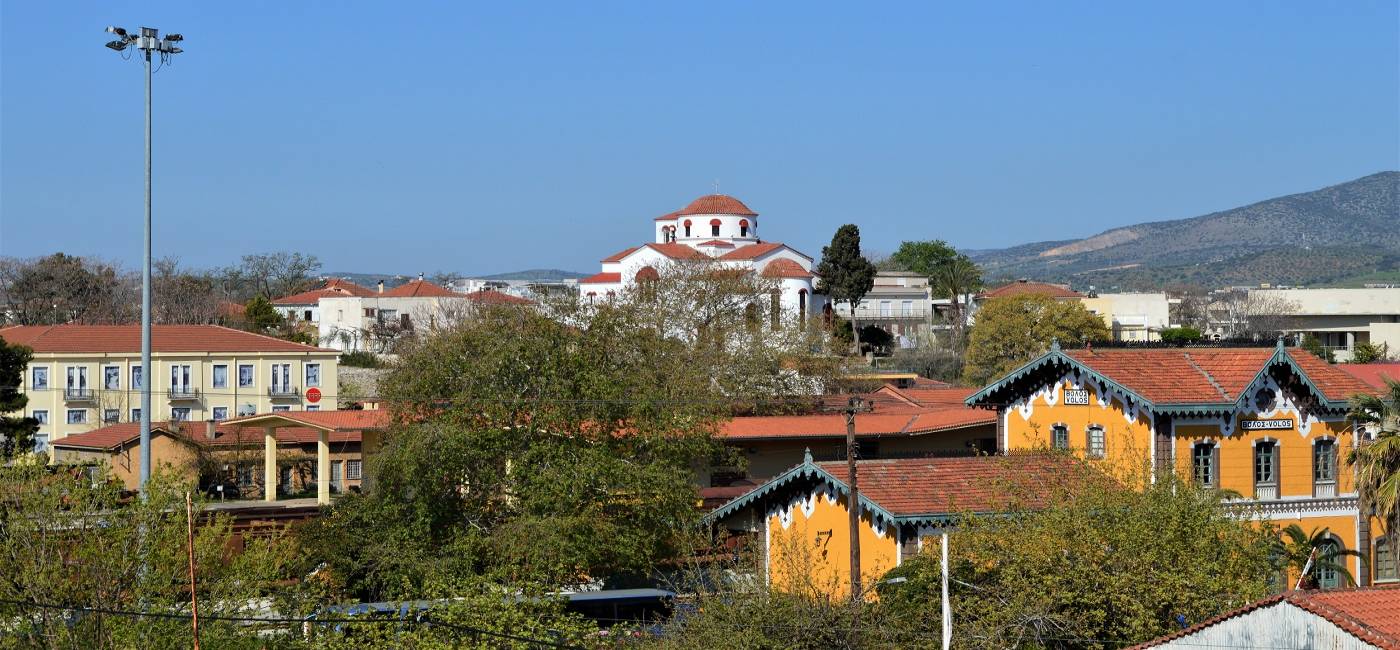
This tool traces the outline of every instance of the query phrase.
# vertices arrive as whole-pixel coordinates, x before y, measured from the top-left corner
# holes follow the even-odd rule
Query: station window
[[[1091,425],[1087,430],[1086,450],[1088,458],[1095,459],[1103,459],[1106,454],[1106,448],[1105,433],[1103,427],[1099,425]]]

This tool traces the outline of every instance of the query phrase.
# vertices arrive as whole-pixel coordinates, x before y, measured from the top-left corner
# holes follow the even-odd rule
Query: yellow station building
[[[965,403],[998,411],[998,448],[1002,452],[1044,448],[1068,450],[1092,463],[1103,463],[1107,469],[1146,462],[1157,472],[1178,471],[1201,484],[1236,494],[1241,511],[1254,510],[1281,527],[1296,523],[1305,531],[1327,529],[1331,543],[1358,552],[1369,561],[1350,557],[1350,571],[1361,584],[1396,580],[1395,536],[1359,515],[1353,469],[1346,464],[1347,453],[1368,438],[1345,418],[1352,396],[1377,390],[1307,352],[1280,344],[1261,348],[1161,348],[1061,350],[1056,344],[1050,351],[970,396]],[[1323,574],[1323,586],[1340,586],[1342,576]]]

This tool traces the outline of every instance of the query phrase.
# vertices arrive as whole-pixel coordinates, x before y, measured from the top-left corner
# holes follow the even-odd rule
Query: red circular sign
[[[319,388],[314,387],[307,389],[305,396],[307,401],[311,403],[316,403],[320,401],[322,395]]]

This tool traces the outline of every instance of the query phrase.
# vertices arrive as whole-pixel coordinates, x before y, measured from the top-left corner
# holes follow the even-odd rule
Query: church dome
[[[724,215],[757,216],[758,213],[753,211],[741,201],[733,197],[719,194],[713,194],[700,197],[675,214],[675,216],[690,215],[709,215],[713,214]]]

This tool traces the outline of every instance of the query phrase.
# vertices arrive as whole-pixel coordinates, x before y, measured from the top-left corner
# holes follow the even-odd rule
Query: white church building
[[[626,249],[603,259],[601,272],[578,281],[580,295],[585,298],[601,300],[616,294],[637,281],[658,274],[657,268],[677,260],[715,259],[727,267],[756,272],[780,282],[778,300],[782,313],[792,315],[799,323],[820,315],[825,297],[815,295],[814,258],[781,243],[764,241],[760,235],[758,214],[734,197],[715,194],[700,197],[680,210],[655,218],[652,242]]]

